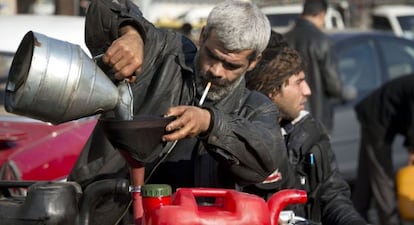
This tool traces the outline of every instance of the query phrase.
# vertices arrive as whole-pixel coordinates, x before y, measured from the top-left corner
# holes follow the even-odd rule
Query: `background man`
[[[328,6],[326,0],[305,0],[303,8],[302,16],[296,20],[294,27],[290,31],[285,34],[285,36],[290,45],[300,53],[304,60],[305,64],[305,72],[307,75],[307,81],[313,93],[309,98],[309,105],[311,114],[323,123],[328,131],[331,132],[333,128],[333,109],[332,102],[334,98],[340,98],[342,94],[342,84],[337,67],[336,59],[331,49],[330,42],[328,38],[322,31],[324,24],[326,12]]]
[[[410,74],[393,80],[386,83],[359,102],[354,108],[361,126],[361,138],[358,169],[358,174],[353,195],[353,201],[356,208],[364,218],[368,218],[367,213],[370,207],[371,199],[373,197],[378,214],[379,220],[379,224],[386,225],[396,225],[401,223],[398,211],[398,203],[395,190],[395,173],[392,161],[392,146],[394,139],[397,134],[403,135],[406,138],[404,144],[409,152],[409,157],[408,164],[414,164],[414,75]]]

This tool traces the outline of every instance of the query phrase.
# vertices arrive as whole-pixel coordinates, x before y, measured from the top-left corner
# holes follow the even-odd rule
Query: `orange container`
[[[157,209],[147,217],[147,225],[159,225],[163,224],[174,225],[235,225],[270,225],[270,216],[267,204],[262,198],[251,194],[244,193],[229,189],[205,188],[179,188],[174,195],[173,200],[171,205],[165,205]],[[205,198],[210,199],[212,203],[208,205],[200,205],[196,203],[198,198]]]
[[[403,219],[408,220],[414,221],[414,165],[404,167],[398,171],[397,176],[397,191],[399,210],[400,214]]]

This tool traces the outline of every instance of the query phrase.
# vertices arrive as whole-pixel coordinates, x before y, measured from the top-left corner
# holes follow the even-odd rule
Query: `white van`
[[[48,15],[20,14],[15,15],[0,15],[0,37],[1,37],[0,48],[0,52],[9,52],[14,53],[24,36],[28,31],[32,31],[46,35],[49,37],[80,45],[85,52],[89,55],[89,51],[86,46],[84,40],[85,18],[78,16]]]
[[[410,5],[382,5],[374,8],[372,12],[372,28],[374,29],[392,32],[398,36],[400,36],[411,39],[414,39],[414,6]]]
[[[261,9],[264,14],[267,15],[273,29],[278,32],[283,33],[287,32],[293,25],[296,18],[300,17],[303,10],[303,4],[290,4],[288,5],[272,6],[262,7]],[[325,29],[344,29],[345,27],[343,19],[340,13],[332,7],[328,7],[325,19]]]
[[[4,97],[4,91],[5,85],[14,54],[22,40],[24,36],[28,31],[32,31],[43,34],[49,37],[69,42],[81,46],[85,53],[90,56],[90,53],[84,41],[85,18],[78,16],[63,16],[49,15],[19,14],[17,15],[0,15],[0,35],[1,39],[0,44],[0,115],[7,114],[4,109],[3,103]]]

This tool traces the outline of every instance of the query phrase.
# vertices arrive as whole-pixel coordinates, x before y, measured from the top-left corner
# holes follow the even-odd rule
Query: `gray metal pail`
[[[6,111],[40,120],[57,124],[80,118],[89,116],[110,110],[116,107],[119,97],[118,89],[99,67],[83,51],[80,46],[67,42],[51,38],[39,33],[29,31],[23,38],[13,59],[6,85],[5,102]]]

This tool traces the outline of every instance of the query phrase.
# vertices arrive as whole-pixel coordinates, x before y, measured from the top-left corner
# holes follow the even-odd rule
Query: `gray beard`
[[[237,80],[236,80],[228,85],[224,86],[218,86],[213,83],[212,84],[206,97],[206,99],[210,100],[211,101],[218,101],[229,95],[231,93],[239,86],[243,79],[244,75],[243,73]],[[196,81],[196,85],[197,93],[200,97],[202,95],[207,85],[208,81],[204,79],[198,74],[197,73],[195,79]]]

